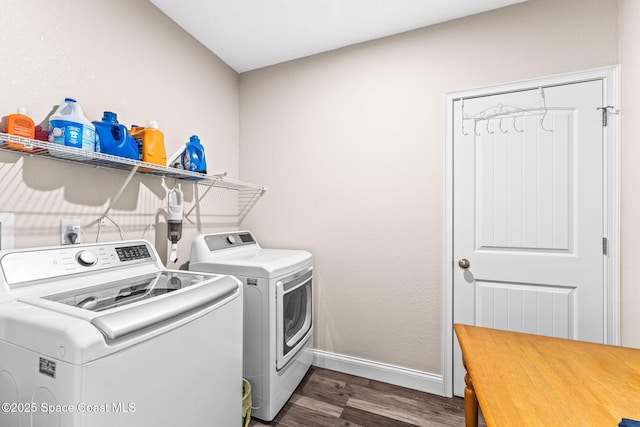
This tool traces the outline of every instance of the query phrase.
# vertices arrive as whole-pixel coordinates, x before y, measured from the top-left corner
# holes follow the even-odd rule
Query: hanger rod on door
[[[472,120],[479,121],[490,120],[494,118],[506,118],[514,116],[534,115],[545,114],[549,111],[566,111],[574,109],[570,107],[525,107],[510,105],[498,104],[497,106],[493,106],[473,115],[466,115],[462,120]]]

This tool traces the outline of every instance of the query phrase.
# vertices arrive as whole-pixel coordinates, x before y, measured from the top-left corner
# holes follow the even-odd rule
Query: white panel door
[[[454,123],[453,240],[454,268],[453,279],[454,323],[460,323],[603,343],[605,331],[604,268],[603,241],[604,232],[602,115],[599,109],[603,104],[603,82],[598,80],[587,82],[481,97],[454,102]],[[458,345],[454,339],[454,394],[462,396],[464,388],[464,370]],[[513,106],[538,107],[547,106],[547,110],[499,114],[492,109],[517,111]],[[475,119],[465,118],[483,111],[488,113]]]

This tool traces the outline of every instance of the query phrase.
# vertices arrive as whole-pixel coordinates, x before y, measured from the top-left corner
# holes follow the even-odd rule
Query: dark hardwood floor
[[[464,399],[456,398],[451,399],[329,370],[312,367],[290,400],[271,423],[264,423],[253,418],[249,426],[308,427],[342,426],[363,427],[399,427],[422,426],[426,427],[449,426],[464,426]],[[486,426],[482,418],[479,426]]]

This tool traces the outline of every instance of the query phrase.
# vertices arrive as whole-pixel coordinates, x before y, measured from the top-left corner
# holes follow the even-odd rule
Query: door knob
[[[463,269],[468,269],[470,266],[470,262],[466,259],[460,259],[458,262],[459,267]]]

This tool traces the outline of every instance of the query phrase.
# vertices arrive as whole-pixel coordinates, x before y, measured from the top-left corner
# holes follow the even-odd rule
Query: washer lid
[[[214,272],[216,273],[261,278],[273,278],[288,274],[292,272],[300,269],[312,262],[312,254],[303,250],[269,249],[256,249],[250,251],[236,252],[232,254],[224,254],[217,256],[210,256],[207,260],[192,262],[189,267],[192,271]]]
[[[67,292],[39,298],[22,298],[0,304],[0,340],[34,351],[44,356],[78,365],[98,359],[186,325],[192,321],[224,306],[231,301],[242,297],[241,283],[233,277],[224,275],[210,275],[194,272],[169,272],[172,278],[174,273],[181,273],[183,284],[169,283],[165,285],[158,284],[150,287],[159,291],[158,295],[149,294],[146,290],[137,294],[143,287],[123,288],[125,293],[117,293],[124,299],[112,298],[113,294],[102,288],[87,289],[88,294],[75,294],[80,300],[76,303],[73,295]],[[92,307],[79,307],[86,304],[86,295],[94,295],[97,300],[103,302]],[[118,305],[128,299],[128,304]],[[193,276],[194,281],[184,276]],[[137,282],[139,278],[132,278],[133,282]]]
[[[43,296],[42,299],[85,310],[99,312],[135,303],[163,295],[199,284],[211,279],[216,276],[196,274],[189,272],[170,270],[166,270],[158,272],[125,279]]]

